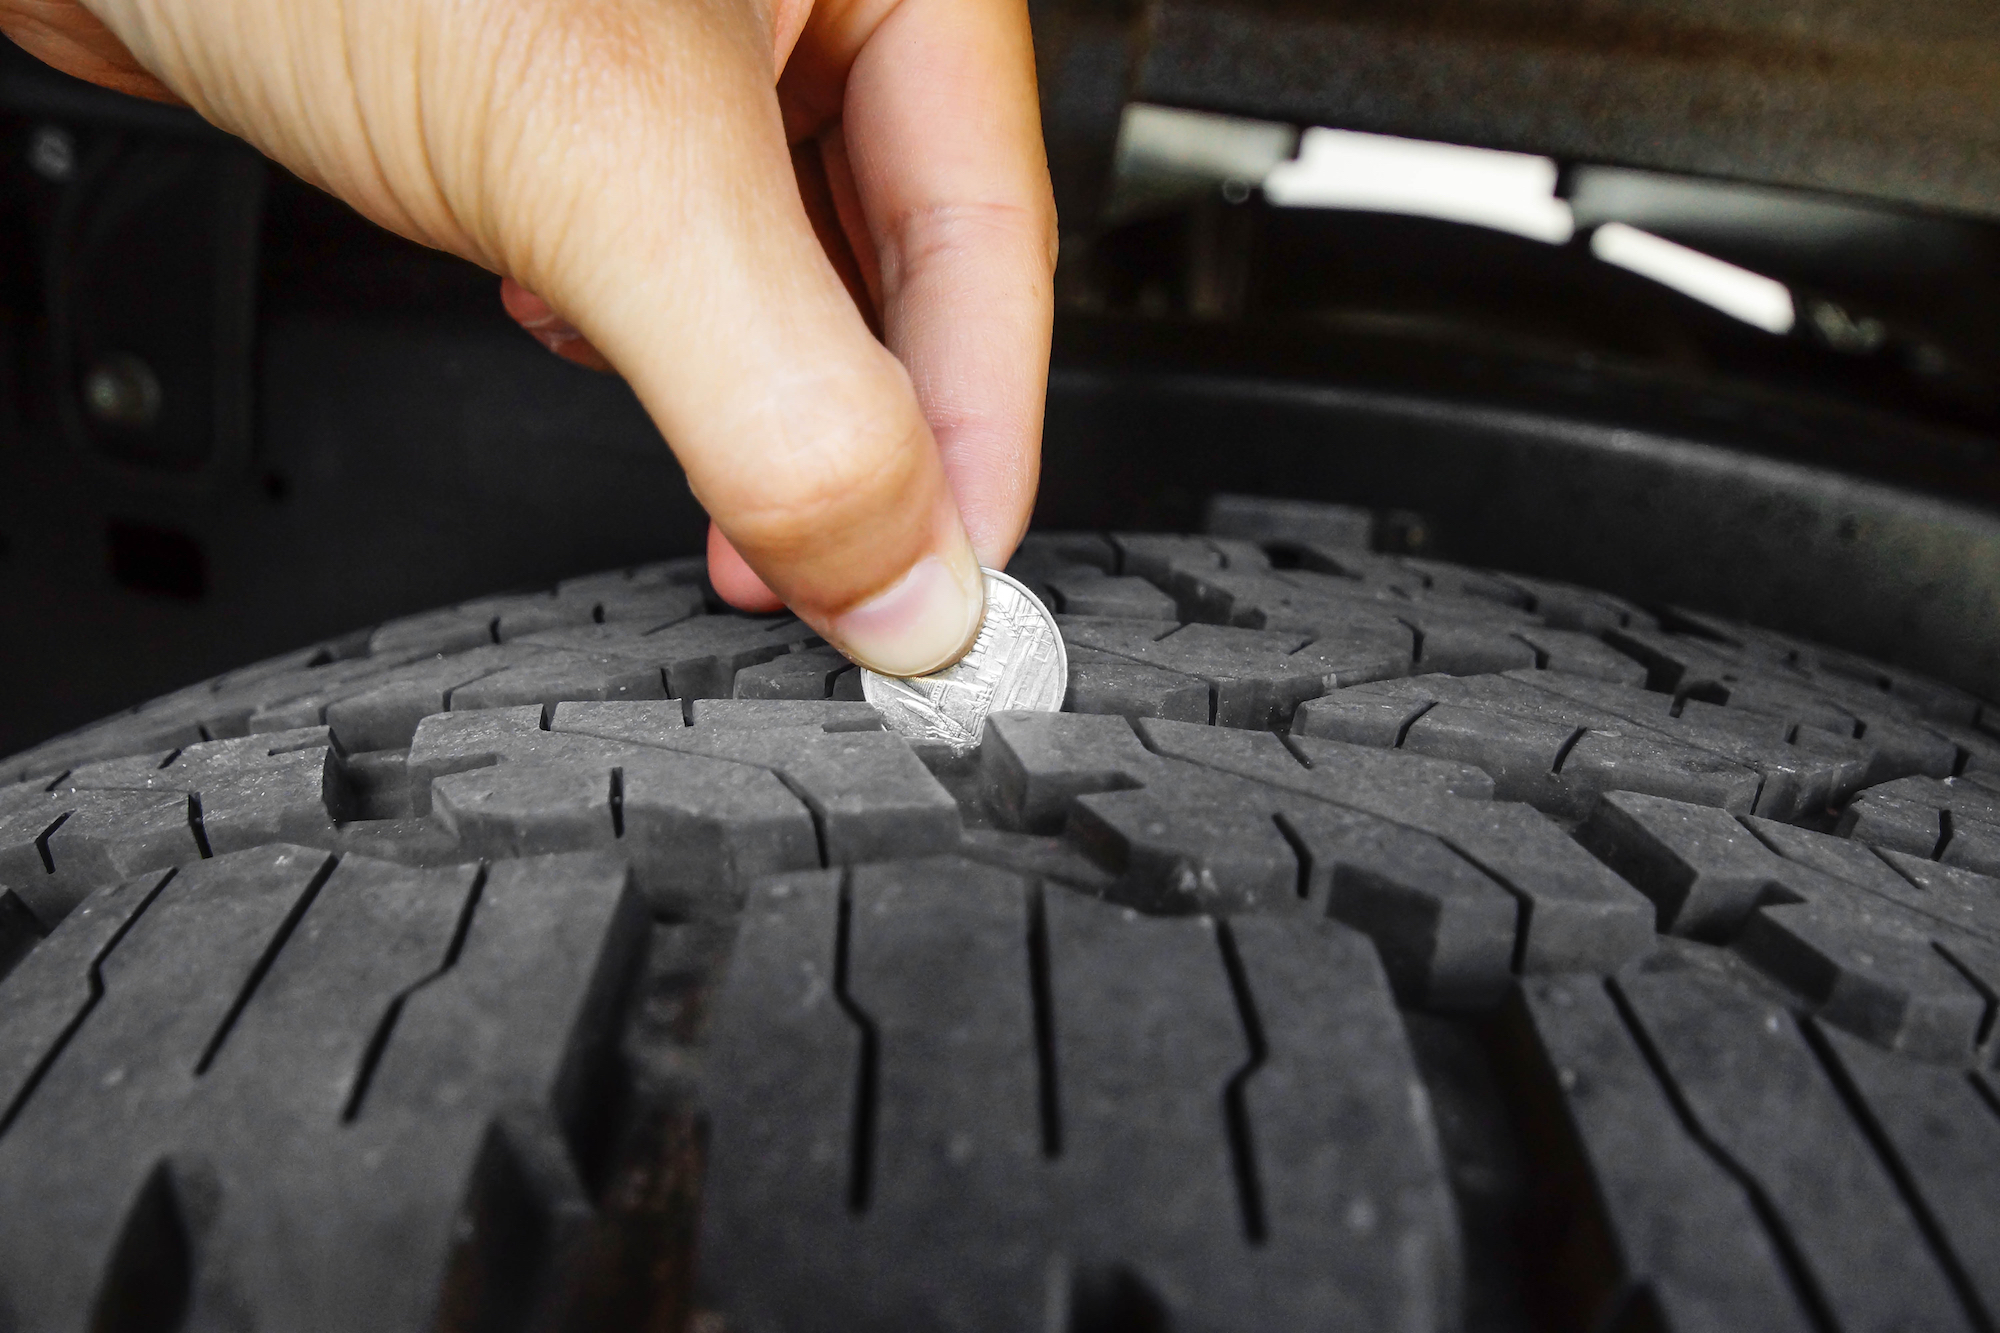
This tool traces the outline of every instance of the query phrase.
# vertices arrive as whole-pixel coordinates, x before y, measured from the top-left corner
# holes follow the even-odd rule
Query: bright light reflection
[[[1338,208],[1424,216],[1496,229],[1553,244],[1568,242],[1576,229],[1569,203],[1554,196],[1558,167],[1548,158],[1342,130],[1312,128],[1303,134],[1297,158],[1273,168],[1262,183],[1266,198],[1279,206]]]
[[[1792,297],[1785,284],[1622,223],[1612,222],[1598,227],[1591,236],[1591,251],[1596,257],[1667,286],[1745,322],[1775,334],[1788,333],[1797,320]]]

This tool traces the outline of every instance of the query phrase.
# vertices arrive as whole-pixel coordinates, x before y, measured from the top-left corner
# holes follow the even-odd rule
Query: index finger
[[[989,567],[1003,565],[1026,527],[1036,488],[1053,310],[1055,216],[1041,132],[1027,9],[1015,0],[858,0],[817,10],[785,79],[785,91],[799,101],[853,48],[840,106],[839,148],[843,148],[878,271],[884,340],[908,370],[974,549]]]

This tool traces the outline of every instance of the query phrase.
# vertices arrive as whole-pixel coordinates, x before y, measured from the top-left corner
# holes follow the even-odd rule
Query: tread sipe
[[[886,733],[847,663],[793,619],[721,613],[690,561],[641,567],[404,619],[201,683],[5,761],[0,799],[0,1330],[697,1328],[701,1333],[1355,1329],[1987,1330],[2000,1319],[2000,709],[1939,683],[1755,628],[1545,581],[1371,551],[1371,514],[1302,502],[1219,496],[1208,536],[1035,534],[1009,567],[1059,614],[1072,665],[1064,713],[997,715],[969,758]]]

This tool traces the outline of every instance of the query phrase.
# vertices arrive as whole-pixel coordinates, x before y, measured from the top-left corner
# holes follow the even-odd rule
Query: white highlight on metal
[[[1591,236],[1590,248],[1595,257],[1670,287],[1742,321],[1777,335],[1789,332],[1797,321],[1791,291],[1781,282],[1622,223],[1613,222],[1600,225]]]
[[[1576,231],[1570,204],[1556,197],[1557,165],[1550,158],[1343,130],[1312,128],[1303,134],[1297,159],[1274,167],[1263,180],[1264,196],[1278,206],[1337,208],[1424,216],[1496,229],[1553,244],[1566,243]]]
[[[1053,616],[1028,588],[1006,574],[986,568],[986,615],[973,646],[958,663],[924,677],[895,678],[861,668],[862,695],[882,716],[889,728],[913,740],[940,742],[965,754],[979,744],[989,713],[1015,710],[1060,711],[1068,686],[1067,651]]]

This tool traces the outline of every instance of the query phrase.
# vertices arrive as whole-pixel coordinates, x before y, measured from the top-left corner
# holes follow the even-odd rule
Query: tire
[[[1774,634],[1567,586],[1370,551],[1368,514],[1291,502],[1221,499],[1206,537],[1035,535],[1010,568],[1060,611],[1073,668],[1066,713],[997,715],[976,755],[961,761],[882,732],[849,667],[794,620],[718,614],[689,562],[618,572],[394,622],[192,687],[7,761],[0,822],[0,1328],[934,1330],[1993,1329],[2000,1306],[2000,1082],[1992,1033],[2000,968],[2000,713],[1955,689]]]

